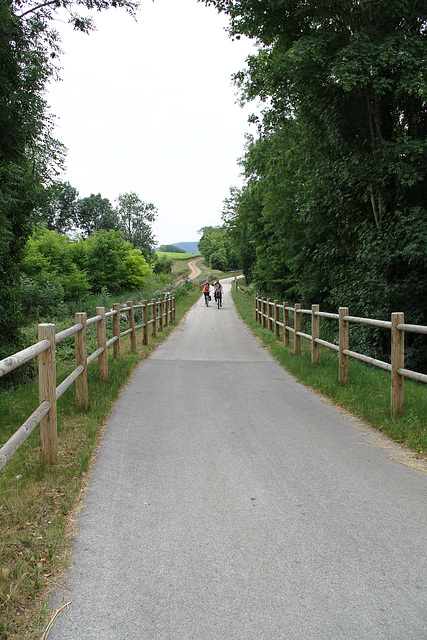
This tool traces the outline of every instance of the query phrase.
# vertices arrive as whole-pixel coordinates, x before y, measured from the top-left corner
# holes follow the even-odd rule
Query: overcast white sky
[[[246,132],[252,131],[246,120],[255,107],[240,108],[236,103],[236,88],[232,85],[231,74],[245,67],[245,58],[254,48],[250,41],[231,41],[224,29],[228,19],[195,0],[142,0],[136,23],[124,10],[112,10],[94,15],[98,30],[88,35],[73,32],[71,27],[60,27],[63,49],[61,81],[51,86],[47,98],[57,119],[56,137],[68,147],[65,174],[61,177],[77,189],[81,198],[98,192],[113,203],[119,194],[131,191],[158,207],[158,220],[152,225],[159,244],[200,240],[197,230],[203,226],[221,224],[222,204],[232,186],[240,186],[242,182],[237,159],[243,155]]]

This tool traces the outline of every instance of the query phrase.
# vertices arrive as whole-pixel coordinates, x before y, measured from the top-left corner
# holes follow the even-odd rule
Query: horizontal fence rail
[[[348,361],[352,358],[384,370],[391,373],[391,412],[396,415],[404,413],[404,377],[423,383],[427,383],[427,375],[409,370],[404,367],[404,354],[405,332],[427,334],[427,326],[407,324],[404,321],[404,313],[398,312],[391,314],[391,321],[384,321],[375,319],[350,316],[348,307],[341,307],[338,314],[321,312],[318,305],[314,304],[310,309],[302,309],[300,303],[290,306],[288,302],[279,303],[279,301],[255,295],[254,321],[274,332],[276,339],[280,339],[280,328],[283,328],[283,343],[285,347],[289,347],[291,333],[294,338],[294,354],[301,354],[301,337],[311,342],[311,357],[313,365],[319,362],[319,344],[339,353],[339,382],[345,385],[349,383],[349,374]],[[360,353],[355,352],[349,349],[349,324],[357,324],[385,329],[391,331],[391,364]],[[320,338],[320,317],[338,321],[338,345]],[[301,315],[311,316],[311,335],[301,331]],[[293,314],[293,326],[291,326],[290,318]],[[281,314],[283,318],[283,322],[279,319]]]
[[[87,367],[97,359],[99,379],[108,380],[107,349],[112,346],[114,358],[121,357],[121,340],[129,334],[132,351],[137,351],[137,331],[142,329],[142,345],[149,345],[150,329],[152,339],[175,319],[176,305],[175,295],[168,295],[160,299],[144,300],[139,305],[130,300],[122,308],[117,302],[107,313],[103,307],[96,308],[96,315],[87,320],[86,313],[75,313],[75,325],[57,333],[54,324],[43,323],[38,326],[38,342],[31,346],[0,361],[0,378],[33,358],[38,357],[39,389],[39,405],[24,423],[0,449],[0,469],[3,468],[36,427],[40,424],[40,458],[42,462],[56,464],[58,460],[58,444],[56,411],[57,401],[75,381],[76,387],[76,408],[87,409],[88,403]],[[57,386],[56,381],[56,345],[73,336],[75,340],[75,368],[67,378]],[[87,328],[95,323],[97,330],[97,349],[88,355],[87,344]],[[113,335],[108,341],[106,322],[107,318],[112,318]],[[142,312],[142,323],[135,325],[135,310]],[[121,331],[121,319],[126,319],[128,328]]]

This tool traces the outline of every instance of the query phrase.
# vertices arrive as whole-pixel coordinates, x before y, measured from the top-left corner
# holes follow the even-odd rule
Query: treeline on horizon
[[[241,163],[245,180],[243,188],[232,188],[223,211],[223,227],[206,230],[199,244],[202,254],[223,234],[223,258],[227,253],[259,291],[289,302],[319,303],[322,309],[336,312],[339,306],[349,306],[351,315],[389,320],[391,312],[404,311],[407,323],[427,325],[427,114],[426,91],[427,49],[427,6],[424,1],[390,0],[321,2],[313,1],[296,4],[291,0],[204,0],[230,16],[229,34],[234,38],[245,35],[258,40],[258,53],[249,57],[247,68],[234,76],[243,103],[258,99],[263,105],[262,115],[256,119],[259,135],[249,137]],[[353,343],[386,360],[389,356],[389,332],[371,329],[354,332]],[[427,369],[425,337],[407,333],[406,361],[417,370]]]

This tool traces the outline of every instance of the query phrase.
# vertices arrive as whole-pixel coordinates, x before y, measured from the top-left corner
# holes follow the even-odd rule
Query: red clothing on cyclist
[[[208,302],[210,298],[210,286],[208,282],[207,284],[205,284],[203,291],[205,299],[205,304],[208,305]]]

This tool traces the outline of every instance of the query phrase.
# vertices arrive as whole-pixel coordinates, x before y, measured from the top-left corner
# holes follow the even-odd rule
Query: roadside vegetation
[[[113,404],[134,370],[170,332],[201,294],[196,284],[188,283],[176,289],[177,303],[175,322],[164,329],[164,333],[155,339],[150,338],[150,346],[142,346],[141,332],[138,336],[138,353],[131,352],[129,341],[122,341],[122,357],[116,360],[110,355],[108,359],[109,378],[107,382],[99,381],[96,362],[88,368],[89,407],[87,411],[77,413],[74,406],[74,384],[67,390],[58,403],[59,465],[51,466],[39,463],[39,429],[35,430],[0,473],[0,638],[11,640],[33,640],[40,638],[46,623],[48,593],[68,564],[67,545],[72,532],[70,528],[71,515],[85,486],[85,480]],[[2,390],[0,397],[0,440],[2,444],[17,430],[38,404],[38,382],[36,376],[30,382]],[[72,346],[58,352],[57,385],[72,371]],[[150,291],[140,291],[140,299],[149,298]],[[64,320],[66,327],[74,323]],[[88,312],[94,316],[95,307]]]
[[[349,363],[350,383],[346,386],[340,385],[338,379],[338,354],[325,347],[320,346],[320,361],[318,366],[311,365],[311,347],[309,341],[301,339],[302,354],[297,356],[293,352],[293,335],[290,336],[290,345],[287,349],[283,345],[283,331],[279,342],[275,338],[273,332],[262,328],[254,319],[254,288],[246,286],[239,279],[239,290],[232,295],[238,311],[242,319],[285,369],[305,385],[329,399],[334,403],[350,412],[393,439],[409,447],[419,456],[425,458],[427,453],[427,387],[421,383],[405,380],[405,415],[393,417],[390,413],[390,374],[381,370],[351,359]]]
[[[246,66],[233,76],[242,103],[262,105],[250,120],[259,127],[255,135],[249,135],[240,163],[245,184],[231,189],[223,207],[223,228],[206,228],[198,246],[208,262],[236,260],[249,281],[253,281],[259,291],[268,292],[272,298],[319,304],[324,312],[347,306],[353,316],[390,320],[391,312],[404,312],[407,324],[427,325],[427,143],[426,91],[427,45],[426,35],[427,3],[417,0],[363,2],[338,0],[334,2],[247,0],[239,1],[203,0],[228,16],[230,38],[249,37],[257,43],[256,52],[248,58]],[[406,352],[408,368],[423,372],[427,371],[427,354],[423,335],[408,334]],[[384,360],[389,344],[380,332],[358,333],[356,351],[368,345],[371,356]]]
[[[179,252],[167,252],[159,250],[160,251],[155,252],[156,260],[154,264],[154,273],[160,272],[172,275],[175,281],[184,279],[190,275],[190,270],[188,266],[188,262],[197,258],[201,258],[200,254],[194,254]]]

